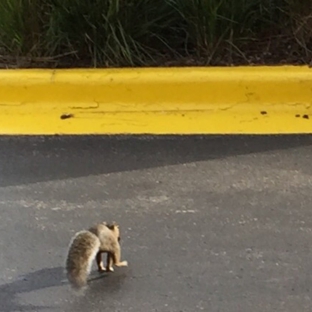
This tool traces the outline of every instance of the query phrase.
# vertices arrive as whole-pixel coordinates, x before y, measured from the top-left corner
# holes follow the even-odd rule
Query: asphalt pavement
[[[56,311],[95,312],[100,311],[141,312],[160,311],[189,312],[198,311],[221,312],[312,311],[312,251],[312,136],[279,136],[259,137],[255,136],[163,137],[57,137],[0,137],[0,312],[27,311]],[[102,220],[119,222],[121,228],[122,260],[129,261],[129,268],[115,268],[115,273],[98,275],[94,264],[87,289],[82,293],[75,293],[70,288],[64,274],[64,264],[68,245],[73,234]]]

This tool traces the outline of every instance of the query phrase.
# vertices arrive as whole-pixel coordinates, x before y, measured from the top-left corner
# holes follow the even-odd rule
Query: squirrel
[[[120,245],[120,234],[119,225],[114,222],[110,224],[103,222],[88,229],[76,233],[72,239],[70,244],[66,261],[66,271],[68,280],[73,288],[79,288],[84,287],[87,283],[87,279],[90,273],[93,260],[96,259],[97,266],[99,272],[107,271],[108,272],[114,272],[113,264],[118,267],[128,266],[128,261],[120,261],[121,254]],[[102,253],[107,253],[107,260],[106,267],[104,267],[102,259]]]

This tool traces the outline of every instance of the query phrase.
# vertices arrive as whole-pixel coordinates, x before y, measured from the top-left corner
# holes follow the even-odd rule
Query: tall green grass
[[[198,56],[205,56],[208,63],[217,58],[229,57],[233,53],[244,53],[239,50],[246,41],[250,41],[255,40],[262,29],[268,27],[272,22],[267,18],[271,11],[268,7],[265,10],[263,6],[265,1],[259,0],[234,0],[197,0],[191,1],[179,0],[171,1],[175,10],[179,12],[180,16],[184,23],[185,32],[186,36],[185,41],[189,47],[188,52],[192,52]]]
[[[50,54],[57,53],[61,53],[65,51],[73,51],[79,57],[91,60],[94,66],[103,64],[108,65],[122,66],[142,64],[152,61],[162,47],[170,48],[168,43],[168,39],[171,35],[169,30],[174,20],[174,12],[169,10],[165,1],[160,1],[156,6],[154,0],[139,0],[127,1],[117,0],[113,1],[93,0],[95,1],[85,0],[76,1],[72,0],[55,0],[46,34],[47,44],[47,50]]]
[[[16,59],[25,58],[40,62],[43,67],[46,60],[54,60],[53,66],[59,66],[62,60],[80,66],[92,66],[96,67],[109,66],[148,66],[172,64],[198,64],[207,65],[249,63],[261,58],[270,57],[277,61],[288,57],[289,62],[307,62],[312,55],[312,9],[311,0],[156,0],[0,0],[0,54],[4,57]]]

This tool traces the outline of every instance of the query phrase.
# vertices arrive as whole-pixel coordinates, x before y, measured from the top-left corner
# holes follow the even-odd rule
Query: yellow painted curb
[[[64,134],[263,134],[312,133],[312,68],[283,66],[278,67],[186,68],[101,69],[55,70],[0,70],[0,134],[11,135]]]

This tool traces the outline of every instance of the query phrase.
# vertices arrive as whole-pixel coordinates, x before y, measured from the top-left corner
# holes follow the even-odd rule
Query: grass
[[[96,67],[194,65],[219,65],[275,63],[310,63],[312,55],[312,5],[311,0],[157,0],[25,0],[0,0],[0,57],[3,66],[19,66],[64,67],[79,66]]]

